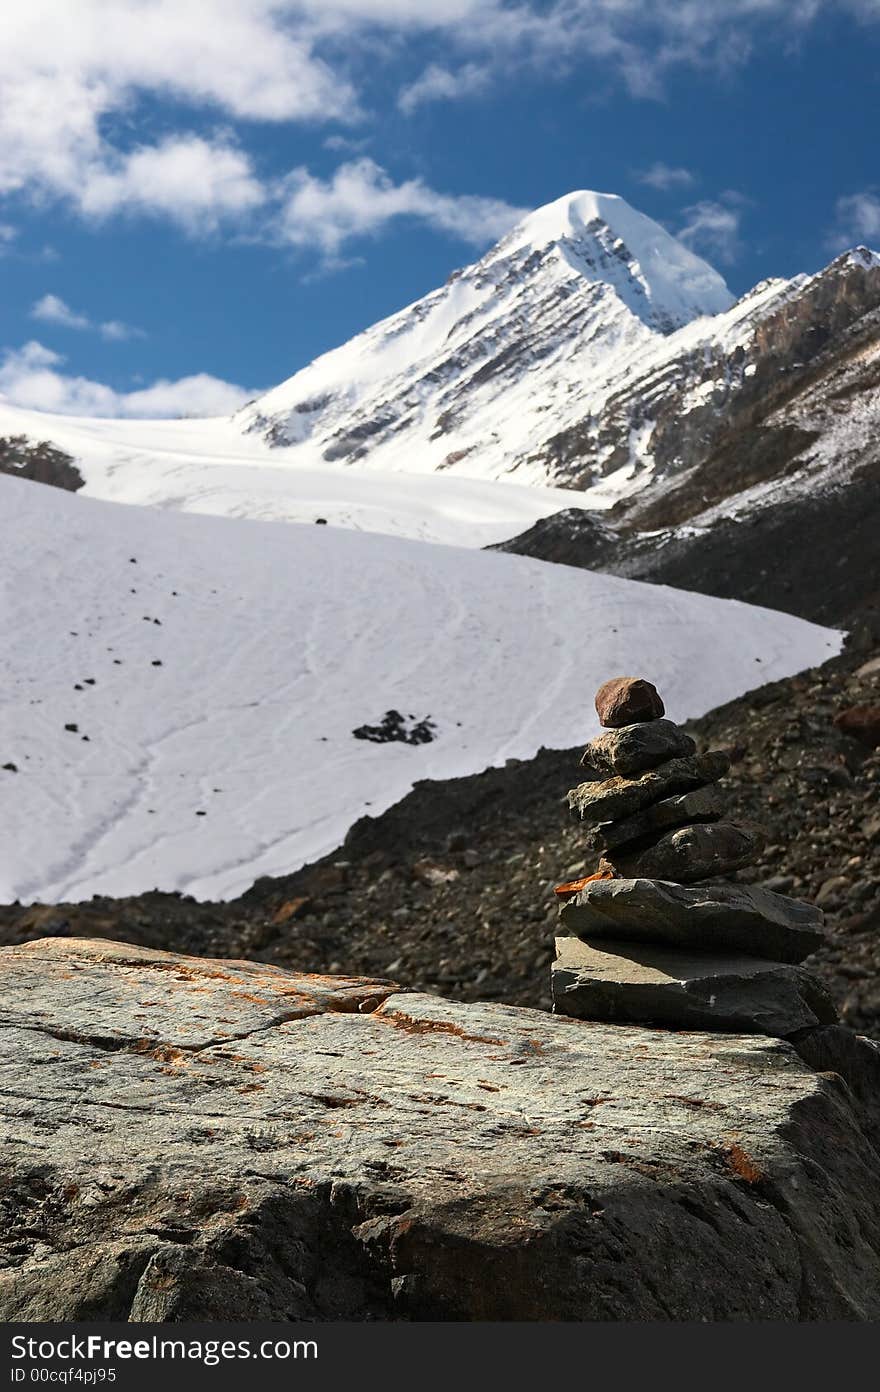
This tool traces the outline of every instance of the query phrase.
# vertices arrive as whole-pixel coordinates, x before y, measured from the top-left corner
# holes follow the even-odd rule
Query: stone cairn
[[[587,829],[586,848],[600,856],[597,873],[556,889],[562,902],[552,981],[555,1012],[578,1018],[686,1029],[724,1030],[784,1037],[837,1020],[833,1002],[821,982],[799,964],[823,942],[821,910],[792,898],[725,878],[755,860],[763,842],[758,828],[724,820],[724,801],[716,786],[730,766],[722,751],[698,753],[694,741],[668,718],[656,688],[644,679],[621,677],[605,683],[596,695],[596,709],[605,732],[591,742],[581,760],[587,779],[567,794],[571,812]]]

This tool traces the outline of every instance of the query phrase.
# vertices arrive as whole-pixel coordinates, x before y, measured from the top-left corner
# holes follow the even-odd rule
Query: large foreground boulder
[[[370,980],[299,976],[259,964],[189,958],[106,942],[47,939],[0,952],[2,1138],[0,1142],[0,1320],[397,1319],[874,1320],[880,1317],[880,1166],[861,1104],[836,1071],[814,1072],[790,1043],[750,1036],[686,1033],[570,1020],[500,1005],[461,1005]],[[825,1071],[848,1052],[827,1029],[815,1058]]]

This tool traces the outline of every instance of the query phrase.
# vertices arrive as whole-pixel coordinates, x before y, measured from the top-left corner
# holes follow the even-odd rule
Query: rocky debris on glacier
[[[749,1034],[685,1032],[576,1020],[498,1004],[465,1005],[399,989],[389,981],[296,974],[263,964],[188,957],[111,942],[45,939],[0,952],[1,1193],[0,1200],[0,1318],[6,1321],[396,1320],[875,1320],[880,1318],[880,1201],[876,1141],[877,1050],[834,1025],[807,1032],[794,1043]]]
[[[681,741],[693,742],[666,719],[662,701],[651,684],[637,678],[617,678],[599,688],[595,706],[603,726],[612,728],[588,746],[581,763],[594,777],[568,793],[571,812],[595,829],[591,843],[605,846],[596,873],[559,887],[561,930],[551,976],[555,1011],[582,1018],[761,1033],[782,1038],[837,1021],[836,1009],[826,987],[799,963],[822,943],[822,911],[768,890],[752,894],[723,879],[752,863],[765,844],[757,827],[724,820],[716,802],[699,801],[730,766],[726,753],[680,754]],[[613,773],[621,750],[633,774]],[[672,804],[652,822],[651,810]],[[703,881],[696,890],[682,887]]]

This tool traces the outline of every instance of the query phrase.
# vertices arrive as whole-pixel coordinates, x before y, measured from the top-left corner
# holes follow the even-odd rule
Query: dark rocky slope
[[[94,935],[198,954],[249,957],[303,970],[393,976],[409,985],[465,1000],[493,1000],[549,1008],[549,971],[557,910],[552,886],[586,871],[583,833],[567,819],[563,801],[582,751],[542,751],[535,759],[460,780],[422,784],[382,817],[358,822],[337,854],[287,877],[261,880],[236,902],[209,903],[158,893],[65,906],[0,906],[0,941],[17,944],[48,934]],[[738,874],[797,897],[820,900],[828,918],[832,941],[809,963],[824,976],[848,1025],[880,1036],[880,757],[833,726],[834,715],[849,706],[880,704],[880,647],[855,644],[822,668],[756,690],[688,727],[703,745],[732,749],[735,761],[723,786],[731,816],[765,824],[769,841],[756,870]]]
[[[783,609],[820,622],[846,623],[856,611],[880,605],[880,260],[865,253],[849,253],[756,316],[745,346],[706,341],[690,360],[676,359],[632,380],[606,404],[600,416],[557,442],[571,485],[585,486],[594,475],[601,448],[617,450],[602,466],[623,465],[633,422],[648,432],[645,448],[654,462],[640,489],[594,518],[571,509],[549,517],[498,549]]]
[[[84,486],[84,480],[71,457],[49,441],[35,441],[24,434],[0,437],[0,473],[58,487],[70,491],[77,491]]]

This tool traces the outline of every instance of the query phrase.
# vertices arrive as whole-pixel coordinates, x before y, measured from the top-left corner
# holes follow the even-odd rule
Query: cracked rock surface
[[[46,939],[0,951],[0,1094],[4,1118],[0,1134],[0,1318],[7,1320],[389,1319],[874,1320],[880,1316],[880,1169],[867,1114],[837,1071],[856,1037],[826,1028],[814,1050],[819,1073],[787,1042],[754,1037],[673,1032],[553,1018],[539,1011],[494,1004],[461,1004],[367,979],[312,977],[260,965],[192,958],[99,940]]]

